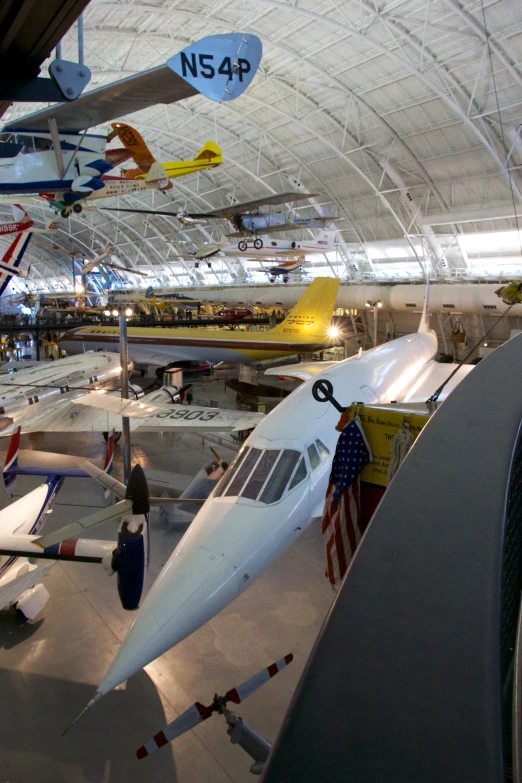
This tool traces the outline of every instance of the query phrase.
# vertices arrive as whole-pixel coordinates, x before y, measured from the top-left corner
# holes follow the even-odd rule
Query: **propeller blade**
[[[97,525],[114,519],[133,512],[133,503],[129,500],[123,500],[113,505],[102,509],[80,520],[34,540],[33,543],[43,548],[53,545],[65,539],[83,537],[82,534],[87,530]]]
[[[260,687],[293,661],[293,654],[289,654],[247,680],[237,687],[226,692],[226,698],[236,704],[239,704]]]
[[[144,758],[161,747],[190,730],[211,716],[214,711],[220,712],[228,700],[236,704],[240,703],[289,664],[293,661],[293,654],[289,654],[247,680],[239,686],[228,691],[224,697],[215,696],[213,704],[207,707],[198,702],[191,707],[138,749],[136,754],[138,759]]]
[[[190,730],[196,727],[197,725],[210,717],[212,713],[212,709],[197,702],[188,709],[156,735],[137,750],[136,754],[138,759],[144,758],[161,747]]]
[[[211,452],[217,461],[220,462],[222,461],[219,455],[216,450],[212,447],[210,446],[209,448]]]
[[[148,483],[144,472],[140,464],[136,464],[132,469],[126,489],[126,498],[132,501],[132,513],[135,515],[147,515],[150,510]]]
[[[113,492],[119,498],[124,500],[127,496],[127,487],[90,462],[86,460],[79,463],[79,467],[83,470],[90,476],[101,484],[107,489]]]

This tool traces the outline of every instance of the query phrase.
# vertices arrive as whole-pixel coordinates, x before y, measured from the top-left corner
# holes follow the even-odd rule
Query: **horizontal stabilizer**
[[[79,463],[79,468],[107,489],[111,491],[119,498],[123,500],[126,498],[126,486],[107,473],[88,461],[83,461]]]

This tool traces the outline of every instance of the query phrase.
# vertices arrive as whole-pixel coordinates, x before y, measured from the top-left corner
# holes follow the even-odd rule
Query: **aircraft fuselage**
[[[399,399],[419,377],[438,350],[435,332],[408,335],[332,366],[305,383],[280,403],[255,429],[215,490],[202,507],[154,584],[98,691],[103,695],[200,627],[248,587],[308,526],[313,518],[321,515],[338,434],[335,428],[340,415],[332,404],[317,402],[312,395],[312,385],[319,377],[332,381],[336,398],[345,406],[352,402],[381,403]]]

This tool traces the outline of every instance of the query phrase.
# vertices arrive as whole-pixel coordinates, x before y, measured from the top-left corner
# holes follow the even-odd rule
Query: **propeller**
[[[83,537],[85,531],[105,522],[124,516],[144,516],[148,514],[151,506],[157,506],[173,503],[203,503],[204,499],[159,498],[150,496],[146,476],[141,466],[137,464],[133,467],[127,487],[88,461],[82,461],[78,466],[106,488],[114,493],[121,500],[113,505],[103,508],[84,518],[34,540],[34,544],[44,548],[72,537]]]
[[[142,759],[169,742],[177,738],[210,717],[214,712],[224,714],[228,702],[239,704],[293,661],[293,654],[289,654],[256,674],[237,687],[226,692],[224,696],[215,695],[211,704],[207,707],[198,701],[136,751],[137,759]]]

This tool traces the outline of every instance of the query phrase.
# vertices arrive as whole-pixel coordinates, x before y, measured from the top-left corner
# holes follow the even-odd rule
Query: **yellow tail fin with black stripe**
[[[340,280],[332,278],[315,278],[284,320],[270,331],[271,335],[283,338],[289,342],[326,342],[340,284]]]

